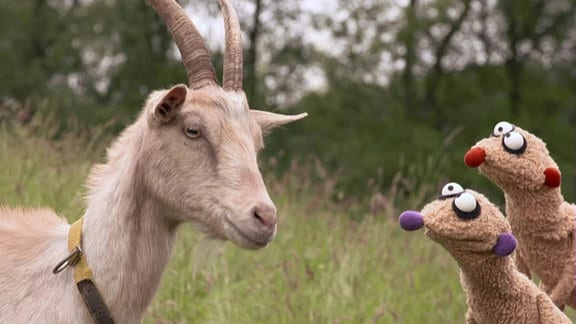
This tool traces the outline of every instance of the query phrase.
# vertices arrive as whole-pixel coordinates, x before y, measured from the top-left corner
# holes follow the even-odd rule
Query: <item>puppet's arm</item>
[[[520,272],[524,274],[530,279],[531,279],[531,273],[530,269],[524,260],[522,256],[520,251],[517,251],[517,253],[515,253],[515,262],[517,267]]]
[[[554,288],[548,293],[553,302],[561,309],[562,309],[567,302],[575,288],[575,280],[574,282],[576,267],[576,259],[573,255],[572,260],[565,268],[558,282]]]
[[[558,324],[563,323],[570,324],[571,322],[567,317],[563,316],[564,314],[558,310],[546,295],[542,293],[537,296],[538,319],[538,323],[543,324]]]
[[[478,324],[478,323],[474,318],[473,316],[470,308],[468,308],[466,315],[466,324]]]

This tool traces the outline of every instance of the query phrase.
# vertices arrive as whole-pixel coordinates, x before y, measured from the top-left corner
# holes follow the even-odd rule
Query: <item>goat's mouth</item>
[[[264,233],[254,232],[244,229],[231,220],[227,217],[225,217],[225,232],[226,238],[242,248],[251,249],[260,249],[266,246],[275,238],[276,230],[269,233]]]

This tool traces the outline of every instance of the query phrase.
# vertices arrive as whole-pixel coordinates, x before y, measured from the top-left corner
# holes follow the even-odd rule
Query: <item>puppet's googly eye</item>
[[[462,186],[457,183],[453,182],[446,184],[442,189],[442,193],[441,191],[442,196],[446,196],[459,194],[463,192],[464,192],[464,190]]]
[[[472,194],[468,193],[463,193],[454,199],[452,208],[458,217],[464,219],[472,219],[477,217],[480,213],[480,207],[476,199]]]
[[[501,121],[495,125],[492,136],[500,136],[507,133],[512,131],[513,129],[514,131],[514,125],[510,124],[510,123],[505,121]]]
[[[454,199],[454,205],[461,211],[465,212],[469,212],[473,211],[476,207],[477,206],[477,202],[473,195],[469,193],[465,193]]]
[[[517,132],[513,131],[508,133],[504,136],[502,140],[502,144],[505,150],[510,153],[517,154],[522,154],[525,150],[527,145],[525,140],[523,136]]]
[[[462,186],[457,183],[453,182],[446,184],[442,189],[441,193],[441,197],[445,198],[455,196],[460,194],[464,192],[464,190]]]

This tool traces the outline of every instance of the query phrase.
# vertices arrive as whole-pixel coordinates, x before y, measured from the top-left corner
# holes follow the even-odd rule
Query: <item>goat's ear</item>
[[[173,119],[180,110],[186,100],[187,90],[186,85],[180,84],[173,87],[164,94],[159,101],[155,102],[151,114],[154,121],[161,124],[169,122]]]
[[[309,114],[303,113],[296,115],[286,115],[257,110],[250,110],[250,114],[261,128],[263,133],[267,133],[273,129],[279,126],[305,118]]]

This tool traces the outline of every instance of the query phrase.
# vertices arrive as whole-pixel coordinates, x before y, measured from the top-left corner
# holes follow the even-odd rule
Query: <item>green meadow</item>
[[[331,176],[325,176],[322,183],[312,183],[308,173],[319,172],[315,167],[295,166],[292,173],[279,178],[266,169],[268,186],[279,210],[279,229],[277,239],[265,249],[257,251],[242,250],[230,243],[206,240],[189,225],[182,225],[172,259],[165,273],[159,290],[145,318],[147,323],[464,323],[465,296],[459,283],[457,264],[441,247],[424,237],[423,232],[407,233],[398,228],[397,217],[402,210],[392,187],[388,196],[379,197],[383,208],[370,210],[360,203],[356,205],[335,203],[330,199]],[[84,181],[91,165],[101,161],[107,140],[95,132],[88,136],[68,135],[52,141],[50,131],[34,132],[34,125],[27,128],[5,125],[0,127],[0,203],[9,205],[50,206],[70,220],[80,217],[84,208]],[[417,209],[436,194],[427,187],[401,200]],[[575,321],[576,312],[569,310],[569,316]]]

